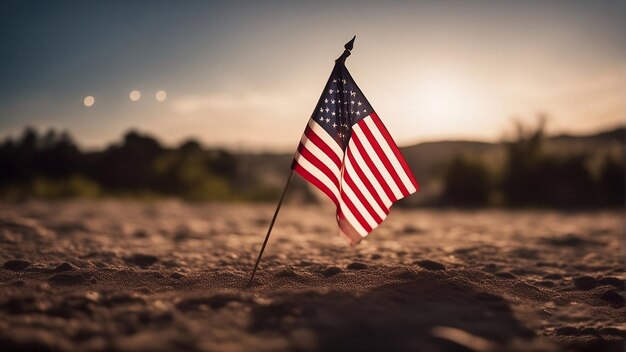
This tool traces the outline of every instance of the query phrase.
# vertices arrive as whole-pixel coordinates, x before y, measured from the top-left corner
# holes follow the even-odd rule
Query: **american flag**
[[[356,244],[366,236],[386,218],[393,203],[417,191],[419,187],[403,156],[388,131],[359,88],[345,66],[345,58],[350,54],[347,50],[337,61],[298,146],[292,165],[293,170],[328,196],[337,206],[336,216],[340,231],[352,244]]]

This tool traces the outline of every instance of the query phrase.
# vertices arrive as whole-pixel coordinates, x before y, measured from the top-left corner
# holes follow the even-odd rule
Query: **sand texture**
[[[419,209],[393,209],[388,219],[359,246],[351,248],[338,237],[332,207],[284,204],[253,287],[244,287],[273,212],[273,205],[217,204],[188,204],[175,201],[148,203],[112,201],[67,201],[0,205],[0,351],[322,351],[623,351],[626,332],[623,249],[624,233],[623,212],[613,211],[563,213],[552,211],[454,211]]]

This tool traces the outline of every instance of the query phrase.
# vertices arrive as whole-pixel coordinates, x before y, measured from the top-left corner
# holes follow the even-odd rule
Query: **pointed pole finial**
[[[351,52],[351,51],[353,48],[354,42],[356,38],[356,34],[351,40],[344,45],[345,50],[344,51],[340,57],[335,61],[342,64],[344,64],[347,57],[350,56]]]
[[[345,49],[351,51],[353,48],[354,42],[356,38],[356,35],[354,35],[352,39],[347,43],[344,46]]]

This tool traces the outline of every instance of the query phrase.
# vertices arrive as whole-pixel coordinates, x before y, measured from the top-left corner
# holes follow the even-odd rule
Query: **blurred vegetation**
[[[35,197],[44,199],[117,197],[149,199],[163,197],[177,197],[192,201],[277,201],[288,174],[292,154],[270,154],[233,153],[223,149],[206,149],[197,141],[189,140],[176,147],[164,147],[153,137],[133,131],[126,133],[122,140],[100,151],[81,151],[68,133],[51,130],[42,134],[28,127],[17,139],[7,139],[0,144],[0,199],[19,200]],[[430,205],[472,207],[487,206],[580,208],[607,207],[624,207],[626,191],[624,152],[624,128],[582,137],[564,135],[553,137],[545,136],[545,119],[533,128],[517,124],[514,136],[499,144],[465,141],[449,141],[425,143],[403,149],[403,153],[421,185],[421,193],[400,202],[400,206]],[[289,201],[314,202],[325,197],[296,176],[288,194]]]
[[[577,151],[558,149],[550,150],[546,146],[545,119],[540,119],[537,127],[529,128],[521,124],[516,124],[516,134],[514,138],[503,143],[505,150],[505,157],[502,164],[491,170],[487,167],[488,162],[460,154],[452,158],[444,172],[444,188],[442,200],[446,205],[464,206],[487,205],[502,205],[514,207],[538,207],[579,208],[624,206],[626,193],[625,165],[623,155],[623,144],[620,152],[605,154],[596,173],[590,165],[596,164],[601,155],[587,151]]]
[[[485,164],[481,161],[462,154],[454,156],[445,169],[444,174],[444,181],[445,187],[442,197],[442,201],[447,204],[454,204],[468,206],[483,206],[488,204],[490,195],[492,191],[492,176]]]
[[[236,155],[221,149],[204,149],[198,142],[191,140],[185,142],[177,148],[164,148],[155,138],[132,131],[125,135],[122,142],[97,152],[81,152],[68,133],[51,130],[42,135],[28,127],[17,141],[8,139],[0,145],[0,198],[18,200],[31,197],[53,199],[76,197],[91,198],[107,196],[146,198],[173,196],[193,201],[235,201],[239,200],[274,201],[278,193],[273,185],[264,183],[253,174],[244,176],[239,170],[241,162]],[[283,181],[289,171],[286,160]]]

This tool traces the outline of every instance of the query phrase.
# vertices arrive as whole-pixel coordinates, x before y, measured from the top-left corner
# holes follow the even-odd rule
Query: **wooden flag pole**
[[[272,219],[267,233],[265,239],[263,243],[260,251],[250,278],[248,284],[251,285],[253,281],[256,272],[260,263],[264,250],[266,246],[272,230],[279,211],[280,209],[290,182],[293,176],[293,170],[292,170],[286,183],[278,204]]]

